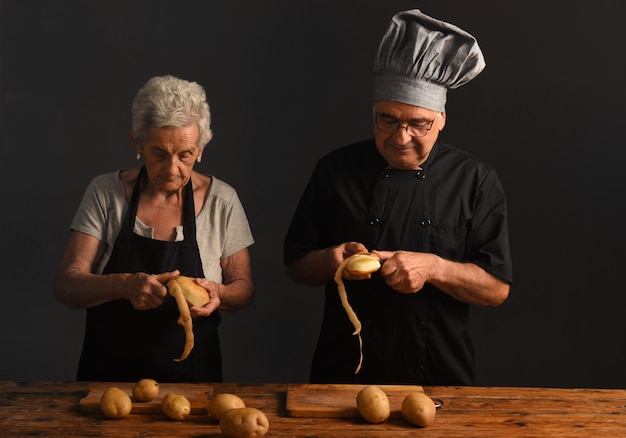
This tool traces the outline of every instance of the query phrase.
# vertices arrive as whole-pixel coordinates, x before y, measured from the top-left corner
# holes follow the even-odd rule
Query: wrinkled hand
[[[220,292],[219,294],[220,288],[224,286],[212,281],[205,278],[196,279],[197,283],[207,290],[210,300],[206,305],[202,306],[194,306],[190,307],[190,310],[192,317],[207,316],[211,315],[221,305]]]
[[[384,278],[386,283],[395,290],[404,293],[415,293],[422,289],[425,283],[429,280],[436,258],[433,254],[407,251],[371,251],[376,255],[384,262],[379,271]]]
[[[131,274],[127,283],[128,290],[127,294],[129,300],[134,308],[138,310],[145,310],[157,308],[163,303],[168,291],[165,285],[170,279],[180,276],[180,272],[177,270],[175,271],[159,274],[153,274],[139,273]]]

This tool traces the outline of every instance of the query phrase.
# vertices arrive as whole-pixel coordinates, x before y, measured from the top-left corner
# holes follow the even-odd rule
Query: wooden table
[[[426,428],[419,428],[410,425],[400,418],[392,418],[381,424],[368,424],[358,418],[328,418],[292,417],[287,408],[287,392],[292,385],[280,384],[195,384],[181,387],[182,391],[206,392],[208,400],[213,393],[228,392],[239,395],[248,406],[258,408],[265,412],[270,422],[268,437],[310,438],[425,437],[602,437],[626,436],[626,390],[492,387],[424,387],[425,392],[432,397],[440,399],[445,403],[438,411],[434,424]],[[85,398],[94,382],[0,382],[0,437],[50,436],[55,437],[222,437],[218,424],[206,415],[196,414],[181,422],[170,420],[162,414],[134,413],[122,420],[111,420],[96,412],[86,412],[78,406]]]

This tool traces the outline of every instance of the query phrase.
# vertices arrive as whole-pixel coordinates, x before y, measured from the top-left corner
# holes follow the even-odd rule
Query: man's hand
[[[372,251],[372,253],[380,257],[384,262],[379,272],[384,277],[387,284],[395,290],[404,293],[413,293],[422,289],[425,283],[429,283],[456,299],[464,303],[487,306],[497,306],[501,304],[507,299],[510,289],[509,284],[487,272],[476,264],[467,262],[457,262],[444,259],[434,254],[405,251]]]
[[[437,260],[433,254],[407,251],[373,251],[372,253],[380,258],[384,262],[379,271],[379,273],[384,277],[387,284],[395,290],[404,293],[413,293],[417,292],[423,288],[425,283],[429,281],[435,268]]]
[[[289,276],[296,284],[320,285],[325,283],[333,278],[338,268],[344,260],[356,253],[368,252],[368,249],[362,243],[356,242],[347,242],[331,247],[312,251],[299,259],[292,261],[286,268]]]

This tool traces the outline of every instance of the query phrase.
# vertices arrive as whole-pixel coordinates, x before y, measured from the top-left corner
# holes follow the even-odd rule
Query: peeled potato
[[[159,391],[159,383],[152,379],[140,379],[133,387],[132,392],[132,396],[135,401],[147,402],[153,400],[158,397]]]
[[[206,290],[196,282],[194,278],[185,276],[180,276],[173,279],[168,282],[168,288],[174,288],[175,283],[181,290],[184,297],[190,306],[203,306],[209,302],[210,298]]]
[[[230,438],[259,438],[264,436],[269,430],[269,421],[266,416],[261,410],[254,408],[238,408],[225,411],[222,416],[219,423],[223,435]]]
[[[218,421],[220,420],[222,416],[227,410],[239,408],[244,408],[245,405],[242,399],[236,395],[228,393],[221,393],[214,396],[210,403],[208,407],[208,413],[210,417]]]
[[[191,411],[191,405],[189,401],[182,395],[168,393],[162,400],[161,406],[163,413],[171,419],[176,420],[184,420],[190,415]]]
[[[376,256],[372,254],[368,253],[358,253],[349,257],[348,261],[345,267],[345,270],[353,274],[361,275],[366,274],[370,274],[375,272],[381,267],[381,263],[380,259]]]
[[[373,385],[369,385],[360,390],[356,397],[356,401],[359,414],[362,418],[371,423],[381,423],[390,417],[390,405],[389,400],[385,392],[380,387]]]
[[[436,407],[433,400],[423,392],[414,392],[407,395],[403,401],[401,408],[401,412],[406,421],[417,426],[426,427],[433,423],[436,415]]]
[[[109,418],[116,419],[120,419],[129,415],[132,409],[132,401],[129,395],[119,388],[117,387],[108,387],[103,393],[100,399],[100,408],[102,413]]]

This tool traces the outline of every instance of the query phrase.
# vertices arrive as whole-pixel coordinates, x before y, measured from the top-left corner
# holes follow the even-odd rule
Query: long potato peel
[[[189,355],[194,346],[194,341],[193,324],[188,302],[187,301],[180,286],[176,281],[170,280],[167,285],[170,294],[175,298],[180,315],[176,322],[184,328],[186,340],[183,352],[180,358],[173,360],[179,362],[185,360]]]
[[[357,274],[370,274],[380,269],[381,263],[379,258],[369,253],[357,253],[345,259],[337,269],[334,276],[334,280],[337,285],[340,299],[343,307],[346,312],[349,319],[353,325],[355,330],[352,335],[358,335],[360,356],[358,364],[354,374],[356,374],[360,371],[363,360],[363,346],[361,334],[362,325],[358,317],[354,311],[348,300],[346,289],[343,280],[343,274],[344,270]]]

